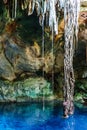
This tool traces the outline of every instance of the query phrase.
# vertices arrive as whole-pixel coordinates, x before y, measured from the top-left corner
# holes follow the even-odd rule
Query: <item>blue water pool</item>
[[[31,102],[33,103],[16,104],[0,104],[0,130],[87,130],[87,107],[80,104],[76,104],[75,110],[75,114],[69,118],[67,119],[62,118],[62,104],[57,102],[45,103],[43,107],[43,103],[35,103]]]

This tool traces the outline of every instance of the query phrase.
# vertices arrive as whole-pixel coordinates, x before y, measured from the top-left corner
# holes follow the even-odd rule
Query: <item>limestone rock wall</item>
[[[39,101],[43,100],[43,97],[45,101],[49,100],[53,100],[54,99],[53,92],[51,86],[51,84],[45,80],[43,80],[45,79],[41,77],[39,78],[29,78],[21,81],[17,81],[13,83],[12,83],[8,81],[4,81],[0,80],[0,102],[24,102],[35,101]]]

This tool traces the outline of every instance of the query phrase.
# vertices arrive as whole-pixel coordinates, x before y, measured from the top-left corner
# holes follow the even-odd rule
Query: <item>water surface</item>
[[[0,130],[87,130],[87,107],[80,104],[76,104],[75,110],[75,114],[69,118],[67,119],[62,118],[62,104],[57,102],[44,103],[46,104],[43,107],[43,103],[37,103],[31,102],[33,103],[29,103],[13,104],[0,104]]]

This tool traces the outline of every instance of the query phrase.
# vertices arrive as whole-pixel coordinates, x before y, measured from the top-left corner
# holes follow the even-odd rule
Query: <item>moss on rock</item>
[[[0,102],[24,102],[32,100],[41,100],[43,99],[43,95],[45,100],[46,100],[50,99],[49,100],[53,98],[51,97],[55,98],[53,96],[53,92],[51,88],[51,84],[45,80],[46,79],[39,77],[40,78],[35,77],[37,78],[30,78],[20,81],[16,81],[13,83],[8,81],[4,81],[0,80]]]

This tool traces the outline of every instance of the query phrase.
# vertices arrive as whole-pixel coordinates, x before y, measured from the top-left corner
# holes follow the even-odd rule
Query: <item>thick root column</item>
[[[79,31],[77,31],[78,25],[78,23],[76,23],[78,17],[77,13],[78,9],[78,4],[79,0],[65,0],[64,11],[65,28],[65,48],[64,63],[64,79],[65,77],[64,81],[65,79],[64,90],[64,100],[63,104],[64,108],[64,116],[67,117],[70,115],[68,114],[73,114],[74,110],[73,98],[74,90],[74,84],[75,80],[74,77],[73,62],[74,46],[74,42],[73,44],[74,38],[75,35],[77,38],[77,33],[75,33]]]
[[[71,68],[69,71],[68,68],[69,67],[65,66],[65,79],[64,92],[64,100],[63,104],[64,108],[64,117],[68,117],[69,114],[73,114],[74,112],[74,106],[73,101],[74,87],[74,77],[72,76],[73,74],[73,67],[71,71]],[[63,60],[66,62],[67,59]]]

